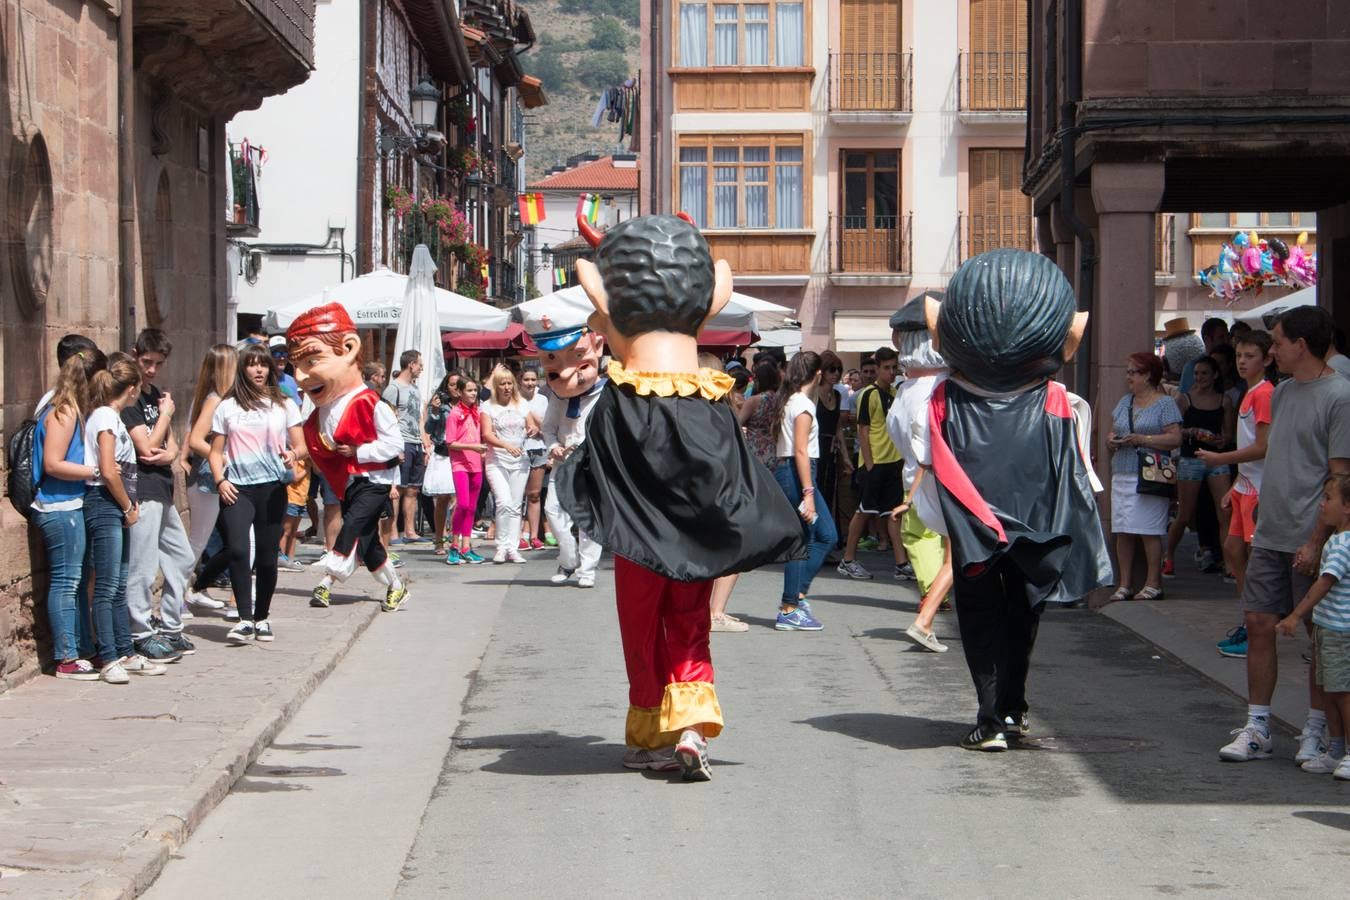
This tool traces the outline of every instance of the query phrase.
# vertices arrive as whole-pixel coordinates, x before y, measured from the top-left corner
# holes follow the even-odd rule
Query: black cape
[[[638,395],[632,386],[608,383],[589,414],[585,440],[554,472],[560,502],[581,530],[613,552],[671,579],[685,582],[707,580],[805,554],[800,518],[765,466],[750,454],[730,406],[700,397]]]
[[[953,548],[953,562],[966,577],[976,578],[1006,557],[1025,575],[1028,602],[1070,602],[1112,582],[1112,569],[1094,495],[1076,438],[1065,388],[1051,382],[1013,396],[983,397],[949,379],[939,386],[930,403],[930,434],[939,496]]]

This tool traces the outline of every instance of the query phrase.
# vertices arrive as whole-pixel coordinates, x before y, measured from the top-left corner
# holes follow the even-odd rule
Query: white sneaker
[[[127,684],[130,680],[128,673],[120,661],[114,661],[105,665],[100,671],[101,680],[110,684]]]
[[[492,559],[493,564],[502,564],[506,562],[508,552],[506,548],[502,547],[497,549]]]
[[[189,591],[187,599],[188,604],[205,609],[218,610],[225,607],[225,603],[210,596],[203,592]]]
[[[1273,743],[1270,735],[1261,731],[1250,723],[1229,733],[1236,735],[1234,740],[1220,749],[1219,754],[1221,760],[1239,762],[1271,758]]]
[[[595,575],[592,573],[584,573],[577,576],[577,586],[580,588],[593,588],[595,584]]]
[[[1305,724],[1305,728],[1298,737],[1299,748],[1294,758],[1295,763],[1300,765],[1315,759],[1328,751],[1327,735],[1325,729],[1315,733],[1308,732]]]
[[[527,561],[517,549],[508,549],[506,552],[506,557],[507,561],[517,564],[522,564]]]
[[[241,620],[226,634],[226,641],[237,644],[245,644],[256,637],[255,625],[251,622]]]
[[[1302,763],[1300,767],[1303,771],[1313,774],[1333,774],[1342,762],[1342,758],[1332,757],[1329,751]]]
[[[151,661],[137,653],[123,658],[120,662],[123,668],[127,673],[145,676],[156,676],[166,674],[167,666]]]
[[[1333,777],[1338,780],[1346,781],[1350,781],[1350,753],[1347,756],[1342,758],[1333,773]]]
[[[195,616],[190,609],[184,606],[180,614],[180,619],[185,621],[186,620],[194,619]]]
[[[255,640],[263,642],[269,642],[274,640],[274,635],[268,620],[263,620],[255,623],[254,628]]]
[[[940,642],[933,631],[925,632],[914,622],[906,629],[905,634],[919,645],[932,652],[939,653],[947,652],[948,647]]]
[[[559,566],[556,573],[550,577],[551,583],[557,585],[565,584],[572,576],[574,570]]]
[[[625,768],[639,770],[647,770],[661,772],[678,770],[681,764],[675,759],[673,746],[654,750],[632,747],[628,747],[625,752],[622,763]]]
[[[240,618],[237,607],[228,607],[223,611],[223,616],[226,621],[237,622]]]

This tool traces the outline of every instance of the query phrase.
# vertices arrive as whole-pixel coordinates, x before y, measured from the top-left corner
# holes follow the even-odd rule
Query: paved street
[[[1057,611],[1044,618],[1032,688],[1034,737],[1016,752],[973,755],[954,746],[973,716],[973,698],[949,614],[938,620],[954,651],[941,657],[917,651],[902,636],[915,595],[887,579],[849,583],[829,572],[818,581],[815,607],[828,628],[820,634],[782,634],[770,628],[780,578],[773,569],[743,577],[729,608],[753,623],[747,635],[714,635],[714,657],[728,730],[714,744],[715,781],[704,786],[620,769],[625,692],[608,561],[595,591],[548,586],[551,552],[527,565],[446,569],[410,551],[415,600],[405,612],[378,617],[347,657],[164,870],[149,897],[459,896],[778,895],[1145,896],[1196,893],[1254,896],[1310,890],[1350,874],[1350,786],[1296,771],[1289,731],[1277,737],[1278,761],[1222,766],[1214,752],[1243,716],[1240,700],[1107,617],[1088,611]]]

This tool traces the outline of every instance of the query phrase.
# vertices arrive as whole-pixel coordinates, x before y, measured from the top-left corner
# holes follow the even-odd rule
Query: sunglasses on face
[[[842,371],[842,367],[830,367],[825,369],[826,373],[836,374],[840,374]]]

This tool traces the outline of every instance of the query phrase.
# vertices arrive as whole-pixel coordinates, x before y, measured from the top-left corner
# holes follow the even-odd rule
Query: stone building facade
[[[66,332],[84,333],[108,351],[128,348],[140,327],[155,326],[166,330],[175,348],[160,384],[183,401],[204,350],[223,336],[225,315],[226,159],[224,124],[229,117],[305,80],[312,68],[314,0],[0,0],[0,334],[0,432],[7,438],[30,414],[55,371],[55,344]],[[0,503],[0,690],[37,673],[46,637],[44,565],[41,542],[8,501]]]

